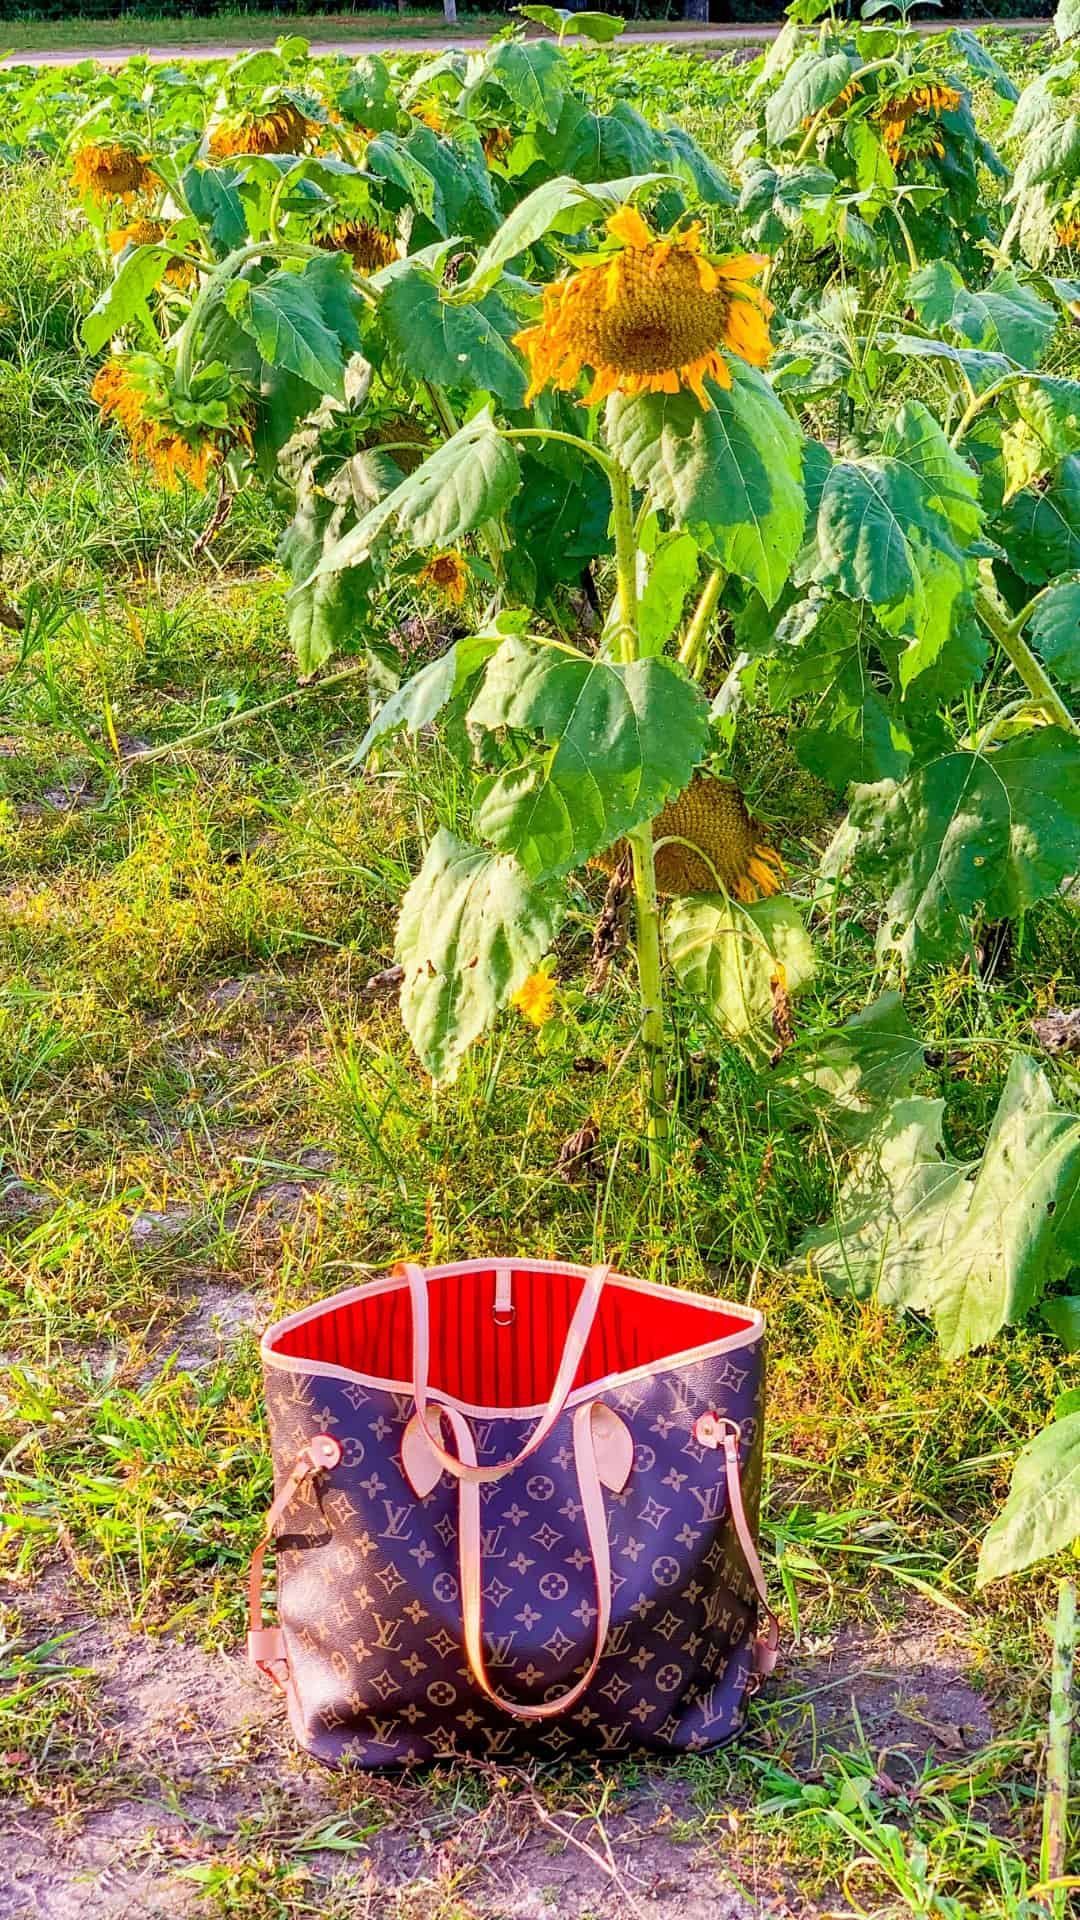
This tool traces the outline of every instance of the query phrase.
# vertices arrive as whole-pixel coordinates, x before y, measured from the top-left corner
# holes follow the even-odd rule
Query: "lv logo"
[[[386,1516],[386,1526],[379,1535],[381,1539],[406,1541],[412,1538],[412,1528],[409,1523],[413,1514],[413,1508],[407,1504],[400,1506],[383,1499],[383,1504]]]
[[[511,1658],[511,1648],[517,1636],[514,1631],[500,1635],[485,1634],[488,1665],[493,1668],[506,1668],[513,1664]]]
[[[726,1509],[726,1488],[721,1481],[712,1486],[701,1487],[691,1484],[691,1490],[700,1508],[700,1517],[703,1523],[718,1521]]]
[[[503,1526],[497,1526],[490,1529],[481,1531],[481,1549],[485,1560],[500,1559],[507,1557],[507,1549],[501,1546],[501,1541],[506,1530]]]
[[[376,1649],[391,1652],[400,1652],[400,1637],[401,1626],[398,1620],[386,1618],[375,1612],[373,1617],[377,1627],[377,1636],[374,1644]]]

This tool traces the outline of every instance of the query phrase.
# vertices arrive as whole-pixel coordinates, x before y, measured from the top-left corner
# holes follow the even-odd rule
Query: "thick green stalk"
[[[662,1175],[668,1127],[664,1018],[658,908],[652,823],[646,820],[627,835],[632,859],[636,928],[636,948],[642,1016],[642,1039],[646,1062],[648,1155],[650,1175],[656,1180]],[[618,624],[613,640],[623,662],[639,658],[637,566],[629,482],[620,467],[611,472],[616,557]]]
[[[1004,611],[985,587],[980,587],[975,593],[975,610],[978,617],[1008,658],[1034,700],[1052,722],[1066,732],[1080,738],[1080,725],[1054,687],[1045,670],[1022,636],[1021,629],[1030,609],[1025,608],[1017,621],[1010,621]]]
[[[695,679],[700,679],[704,671],[707,655],[706,643],[709,624],[716,607],[726,576],[725,569],[713,568],[708,577],[678,652],[679,661]]]
[[[1046,1762],[1046,1780],[1040,1860],[1040,1880],[1052,1893],[1049,1910],[1059,1920],[1067,1909],[1067,1889],[1061,1884],[1065,1875],[1070,1776],[1070,1754],[1073,1720],[1073,1673],[1077,1626],[1075,1585],[1066,1579],[1060,1585],[1053,1649],[1050,1710]]]

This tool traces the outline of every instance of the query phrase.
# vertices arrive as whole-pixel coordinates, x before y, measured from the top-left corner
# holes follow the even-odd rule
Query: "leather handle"
[[[503,1711],[522,1721],[535,1722],[557,1717],[573,1707],[592,1683],[601,1661],[611,1619],[612,1587],[610,1551],[602,1487],[605,1483],[620,1492],[633,1466],[633,1439],[621,1418],[600,1402],[588,1402],[575,1409],[572,1426],[575,1463],[595,1581],[597,1615],[594,1649],[588,1667],[577,1683],[554,1699],[538,1703],[514,1702],[498,1692],[489,1678],[483,1651],[482,1612],[483,1563],[479,1483],[471,1477],[461,1477],[459,1492],[459,1566],[465,1651],[473,1678],[484,1695]],[[452,1427],[461,1458],[471,1466],[475,1461],[475,1449],[469,1424],[455,1408],[439,1407]]]
[[[755,1639],[753,1651],[755,1673],[762,1679],[773,1672],[779,1657],[780,1622],[768,1601],[765,1575],[746,1513],[742,1492],[738,1424],[714,1413],[708,1413],[699,1417],[694,1426],[694,1437],[699,1443],[712,1449],[723,1448],[729,1508],[739,1543],[758,1598],[766,1618],[766,1625]]]
[[[341,1444],[332,1436],[324,1433],[316,1435],[298,1452],[292,1467],[269,1508],[261,1537],[252,1553],[248,1576],[248,1620],[247,1651],[249,1660],[284,1692],[288,1682],[288,1667],[281,1628],[263,1627],[262,1590],[265,1555],[277,1525],[305,1481],[317,1472],[331,1470],[339,1464],[342,1456]]]
[[[542,1445],[557,1423],[573,1386],[600,1303],[603,1287],[611,1270],[610,1264],[594,1266],[588,1273],[568,1330],[562,1356],[545,1410],[522,1450],[511,1460],[483,1467],[447,1452],[429,1424],[429,1371],[430,1337],[426,1272],[416,1265],[402,1262],[398,1269],[408,1280],[412,1306],[413,1362],[413,1390],[418,1428],[439,1466],[460,1481],[475,1485],[492,1484],[507,1477]],[[420,1493],[428,1476],[421,1467],[418,1479],[409,1468],[417,1465],[415,1444],[403,1445],[403,1467],[415,1491]],[[411,1421],[405,1440],[414,1429]]]

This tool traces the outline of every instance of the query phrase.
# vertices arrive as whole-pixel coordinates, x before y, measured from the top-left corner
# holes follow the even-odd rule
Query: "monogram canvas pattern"
[[[447,1473],[418,1501],[401,1470],[401,1441],[415,1406],[411,1395],[303,1369],[266,1368],[266,1386],[277,1485],[282,1485],[299,1450],[321,1431],[341,1442],[341,1464],[301,1488],[277,1538],[278,1613],[289,1663],[289,1711],[300,1744],[330,1764],[389,1765],[465,1753],[493,1756],[587,1746],[594,1753],[706,1749],[740,1731],[751,1672],[758,1603],[729,1512],[722,1453],[696,1442],[693,1422],[710,1409],[739,1423],[743,1495],[753,1523],[761,1480],[762,1341],[756,1339],[732,1352],[623,1381],[600,1395],[629,1425],[635,1444],[633,1469],[622,1493],[605,1493],[612,1571],[612,1617],[598,1674],[575,1708],[557,1719],[522,1725],[486,1698],[473,1681],[464,1653],[458,1560],[459,1488]],[[566,1411],[542,1447],[502,1482],[481,1487],[484,1646],[491,1679],[501,1694],[523,1703],[563,1694],[586,1666],[594,1648],[597,1598]],[[481,1465],[515,1457],[536,1420],[502,1415],[469,1419]]]

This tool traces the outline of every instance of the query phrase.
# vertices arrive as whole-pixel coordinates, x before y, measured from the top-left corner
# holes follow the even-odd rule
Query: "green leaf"
[[[1019,91],[1010,77],[975,34],[965,28],[954,28],[948,34],[947,41],[949,48],[960,56],[974,73],[987,80],[1000,98],[1015,103],[1019,98]]]
[[[981,525],[977,481],[922,403],[908,402],[885,437],[882,454],[836,461],[826,479],[817,520],[819,559],[813,578],[849,598],[869,600],[886,630],[911,639],[900,661],[900,684],[905,687],[932,662],[947,639],[956,604],[975,581],[978,560],[964,550]]]
[[[354,124],[373,132],[388,131],[396,125],[401,109],[392,88],[390,69],[379,55],[356,58],[352,65],[349,83],[338,96],[337,105],[344,116]]]
[[[402,1019],[420,1060],[438,1083],[452,1080],[468,1047],[488,1026],[537,965],[553,941],[564,911],[563,890],[536,886],[516,861],[467,845],[442,828],[430,845],[422,867],[405,895],[398,924],[395,957],[404,970],[401,992]]]
[[[739,202],[739,211],[746,223],[750,235],[758,244],[768,247],[779,246],[788,233],[801,225],[805,204],[811,200],[827,200],[838,186],[836,176],[816,163],[799,166],[785,172],[775,169],[761,158],[748,163],[743,173],[743,187]]]
[[[766,102],[765,115],[766,134],[770,145],[780,145],[802,131],[804,121],[837,98],[850,79],[853,69],[852,61],[846,53],[824,54],[812,47],[796,59],[775,91]]]
[[[138,320],[156,341],[157,336],[146,306],[147,298],[161,280],[169,264],[169,248],[146,244],[133,249],[120,266],[116,276],[84,318],[81,328],[83,342],[91,353],[97,353],[116,332]]]
[[[1080,37],[1080,0],[1060,0],[1053,21],[1055,33],[1059,43],[1063,45]]]
[[[987,1532],[982,1545],[975,1584],[980,1590],[994,1580],[1016,1573],[1070,1547],[1080,1533],[1080,1412],[1052,1422],[1023,1449],[1017,1460],[1006,1504]]]
[[[681,532],[662,536],[650,558],[648,577],[639,597],[638,612],[638,633],[641,652],[645,654],[659,654],[681,620],[686,597],[698,579],[700,567],[699,547],[691,534]]]
[[[981,910],[991,918],[1014,916],[1050,894],[1080,865],[1080,742],[1053,727],[1020,735],[985,755],[959,751],[944,754],[918,768],[901,784],[886,782],[854,792],[840,851],[853,854],[855,869],[887,894],[878,944],[882,954],[894,949],[905,964],[956,959],[970,947],[969,919]]]
[[[558,48],[545,41],[528,42],[509,40],[493,44],[486,57],[485,85],[495,83],[506,93],[527,119],[534,119],[553,132],[558,124],[564,96],[563,80],[567,73],[566,63]]]
[[[1042,1303],[1041,1318],[1070,1354],[1080,1352],[1080,1297],[1057,1295]]]
[[[1049,670],[1071,687],[1080,688],[1080,579],[1069,581],[1058,581],[1048,588],[1035,605],[1027,625],[1028,635],[1039,655]]]
[[[347,506],[330,501],[310,483],[299,490],[295,516],[283,535],[277,556],[298,588],[287,604],[288,631],[301,675],[308,676],[363,635],[367,612],[367,589],[371,581],[335,574],[325,578],[312,577],[325,551],[339,540],[349,518]]]
[[[899,1101],[859,1155],[838,1199],[832,1226],[810,1232],[800,1244],[799,1255],[810,1254],[832,1288],[864,1296],[875,1290],[884,1303],[932,1314],[945,1357],[952,1360],[992,1339],[1001,1327],[1021,1322],[1048,1286],[1080,1258],[1080,1118],[1056,1106],[1048,1081],[1028,1056],[1015,1055],[981,1160],[974,1169],[950,1157],[942,1147],[942,1101],[911,1099]]]
[[[483,522],[500,514],[511,498],[520,479],[516,457],[508,442],[495,430],[489,412],[478,414],[425,460],[400,486],[374,507],[324,557],[316,571],[319,576],[361,564],[393,526],[418,547],[451,544]]]
[[[799,758],[821,780],[838,791],[852,782],[863,783],[904,777],[910,758],[910,742],[904,728],[890,711],[881,691],[882,674],[872,671],[870,650],[882,637],[864,611],[854,613],[849,603],[812,595],[789,610],[775,629],[776,652],[769,668],[769,692],[775,706],[802,705],[805,719],[791,739]]]
[[[380,321],[386,339],[408,372],[417,380],[429,379],[444,387],[477,389],[492,393],[510,408],[521,408],[527,386],[522,362],[508,342],[520,326],[496,294],[489,294],[474,303],[464,304],[447,300],[435,276],[418,267],[406,266],[387,280],[380,304]]]
[[[468,715],[469,731],[511,729],[540,738],[545,748],[480,782],[473,818],[478,831],[502,851],[511,852],[537,877],[563,873],[607,847],[640,821],[653,818],[687,783],[707,744],[707,710],[701,691],[672,661],[652,658],[619,666],[553,645],[541,646],[511,637],[492,660]]]
[[[551,230],[571,233],[579,231],[602,213],[604,204],[589,186],[584,185],[569,175],[561,175],[540,185],[514,208],[478,259],[473,271],[458,289],[459,293],[482,294],[496,284],[505,265],[519,256]]]
[[[584,11],[571,16],[571,23],[567,30],[567,36],[580,35],[598,44],[608,44],[625,31],[626,23],[624,19],[599,11]]]
[[[395,135],[387,133],[368,143],[365,152],[365,165],[368,171],[391,182],[400,189],[407,202],[414,204],[430,221],[434,219],[436,199],[436,182],[430,171],[414,157],[404,142]]]
[[[236,169],[196,163],[185,170],[181,179],[184,200],[202,227],[209,230],[210,239],[217,253],[221,257],[240,246],[248,239],[249,233],[243,203],[236,185]]]
[[[911,273],[905,291],[921,322],[931,329],[948,328],[974,349],[1000,351],[1022,366],[1034,366],[1048,345],[1059,321],[1053,306],[1020,281],[1011,269],[999,273],[984,292],[969,291],[952,263],[940,259]]]
[[[303,380],[318,393],[345,400],[344,373],[349,354],[359,349],[358,299],[352,288],[349,263],[344,256],[330,256],[306,263],[302,272],[278,270],[258,284],[234,281],[227,300],[234,318],[254,339],[264,361]]]
[[[993,529],[1008,553],[1010,564],[1025,582],[1038,586],[1061,574],[1080,570],[1080,457],[1073,455],[1064,460],[1050,487],[1026,489],[1009,500]]]
[[[504,642],[507,634],[496,625],[492,629],[464,637],[414,675],[384,702],[371,722],[349,764],[350,769],[362,765],[376,742],[402,727],[413,737],[433,721],[462,690]],[[338,581],[343,577],[337,574],[331,580]]]
[[[925,1068],[924,1050],[896,991],[887,991],[835,1030],[785,1062],[787,1083],[808,1097],[813,1107],[832,1125],[852,1138],[864,1137],[885,1104],[906,1094],[913,1079]]]
[[[770,607],[779,596],[801,542],[805,515],[801,460],[804,439],[760,373],[733,362],[731,390],[711,388],[711,405],[703,409],[692,393],[610,397],[607,412],[608,444],[655,507],[670,514],[675,524],[685,528],[729,570],[750,581]]]
[[[815,967],[813,947],[794,902],[781,895],[746,906],[724,895],[702,894],[675,900],[666,919],[666,945],[672,968],[685,989],[704,1004],[719,1027],[734,1038],[751,1036],[761,1044],[771,1034],[774,1003],[773,981],[778,979],[789,997],[794,997],[811,980]]]
[[[1080,382],[1046,376],[1037,380],[1020,382],[1008,395],[1018,419],[1003,434],[1002,449],[1009,485],[1007,498],[1027,485],[1037,476],[1054,470],[1065,457],[1080,450]]]

